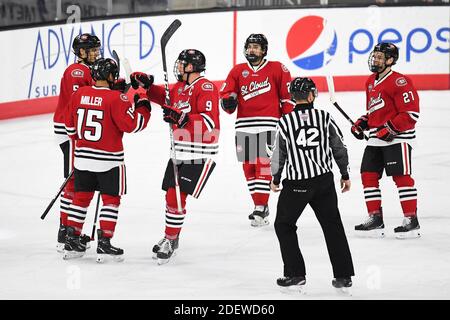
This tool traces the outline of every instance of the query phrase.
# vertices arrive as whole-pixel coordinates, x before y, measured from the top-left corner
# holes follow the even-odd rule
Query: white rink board
[[[412,7],[390,8],[369,7],[365,8],[275,10],[243,11],[237,13],[237,33],[236,56],[238,63],[245,61],[242,52],[245,39],[249,34],[261,32],[267,35],[269,42],[269,59],[282,61],[290,69],[292,76],[320,76],[330,72],[336,75],[368,75],[367,58],[372,47],[378,40],[388,40],[396,42],[400,49],[399,67],[398,71],[407,74],[449,74],[449,45],[450,29],[448,24],[450,11],[442,7]],[[74,35],[80,32],[95,32],[104,45],[106,58],[114,48],[121,57],[127,57],[133,69],[155,74],[157,83],[163,82],[159,41],[162,34],[174,18],[179,18],[183,24],[170,41],[167,50],[167,59],[170,81],[175,81],[171,71],[173,63],[181,49],[192,48],[200,49],[205,55],[207,62],[207,77],[212,80],[224,80],[233,64],[233,12],[193,14],[173,16],[161,16],[91,22],[75,25],[71,24],[0,32],[0,43],[14,44],[14,50],[0,50],[0,59],[5,77],[0,78],[0,103],[4,102],[58,95],[60,79],[65,67],[76,59],[70,49]],[[335,31],[337,44],[334,55],[330,56],[329,63],[311,70],[298,67],[289,56],[288,45],[295,46],[295,42],[305,40],[288,37],[290,28],[301,19],[315,15],[326,21],[327,27],[304,54],[324,52],[330,47],[329,39]]]

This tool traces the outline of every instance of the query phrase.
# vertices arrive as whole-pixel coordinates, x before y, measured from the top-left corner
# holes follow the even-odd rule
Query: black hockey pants
[[[327,247],[333,270],[334,277],[345,277],[354,275],[354,271],[351,254],[337,205],[337,197],[333,178],[333,174],[330,172],[311,179],[299,180],[284,180],[282,189],[277,206],[277,213],[275,223],[275,229],[280,244],[281,252],[284,264],[284,276],[306,276],[305,263],[299,245],[296,231],[297,229],[296,223],[307,204],[310,204],[319,222],[325,237]]]

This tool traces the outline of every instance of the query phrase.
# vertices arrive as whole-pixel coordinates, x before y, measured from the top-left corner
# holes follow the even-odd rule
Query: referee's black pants
[[[350,251],[338,208],[337,203],[337,197],[333,178],[333,174],[330,172],[311,179],[299,180],[284,180],[282,189],[277,206],[277,213],[275,223],[275,229],[280,245],[282,257],[284,264],[284,276],[289,277],[306,275],[305,264],[299,245],[296,231],[297,229],[296,223],[308,203],[310,204],[320,224],[324,234],[327,247],[333,270],[334,277],[346,277],[355,275]]]

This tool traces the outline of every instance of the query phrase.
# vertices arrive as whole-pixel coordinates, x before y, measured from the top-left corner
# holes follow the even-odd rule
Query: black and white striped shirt
[[[278,124],[276,141],[271,160],[271,167],[274,184],[278,185],[281,179],[281,175],[286,161],[287,175],[287,180],[298,180],[309,179],[326,173],[332,171],[332,159],[334,158],[340,170],[343,180],[348,180],[348,156],[346,147],[343,142],[343,137],[342,133],[329,113],[323,110],[314,109],[312,104],[298,104],[291,113],[282,116]]]

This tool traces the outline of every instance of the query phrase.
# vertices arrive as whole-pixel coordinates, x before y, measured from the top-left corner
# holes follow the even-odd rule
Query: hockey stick
[[[166,59],[166,54],[165,50],[168,42],[173,35],[181,25],[181,20],[175,19],[166,30],[162,36],[160,41],[162,57],[164,76],[165,98],[165,104],[170,105],[169,85],[168,78]],[[172,154],[172,160],[174,175],[177,204],[178,212],[181,213],[182,211],[181,200],[181,196],[179,182],[178,171],[174,138],[172,125],[169,124],[170,130],[170,138]]]
[[[98,215],[100,200],[101,196],[100,191],[98,193],[97,200],[95,216],[94,220],[93,227],[91,235],[91,240],[92,240],[96,239],[94,238],[95,234],[96,226]]]
[[[345,112],[340,106],[337,102],[335,98],[335,90],[333,77],[331,75],[327,75],[326,78],[330,96],[330,100],[332,103],[340,112],[349,122],[353,127],[355,124],[353,121]],[[364,139],[366,140],[370,139],[366,136],[367,135],[363,133]]]
[[[116,51],[114,49],[112,52],[112,56],[115,61],[117,62],[118,68],[118,72],[120,75],[120,59]],[[125,78],[125,85],[126,83],[125,89],[123,93],[126,94],[131,86],[131,83],[127,83]],[[126,76],[129,78],[129,75]],[[126,71],[126,66],[125,69]]]
[[[52,207],[53,205],[60,195],[69,181],[73,175],[74,171],[72,170],[69,174],[69,175],[65,180],[61,186],[58,192],[54,198],[53,198],[40,218],[43,220],[46,216]]]
[[[128,59],[125,57],[123,60],[123,64],[125,72],[125,74],[127,78],[128,79],[129,79],[132,72],[131,66]]]

